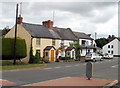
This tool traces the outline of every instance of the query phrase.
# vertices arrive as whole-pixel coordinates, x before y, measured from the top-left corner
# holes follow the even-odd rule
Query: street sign
[[[89,81],[91,77],[92,77],[93,73],[93,64],[90,62],[89,61],[86,65],[86,76],[88,79]]]

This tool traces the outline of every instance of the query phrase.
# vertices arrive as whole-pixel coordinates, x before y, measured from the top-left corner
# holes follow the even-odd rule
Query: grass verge
[[[47,65],[44,64],[28,64],[24,65],[16,65],[4,66],[0,66],[1,69],[2,67],[2,70],[7,70],[20,69],[30,68],[37,67],[42,67]]]

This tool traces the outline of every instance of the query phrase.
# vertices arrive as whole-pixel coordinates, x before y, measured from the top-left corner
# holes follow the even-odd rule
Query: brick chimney
[[[21,24],[23,20],[23,16],[22,18],[20,14],[19,17],[17,19],[17,24]]]
[[[51,30],[53,29],[53,21],[49,20],[47,21],[43,21],[42,23],[43,25]]]

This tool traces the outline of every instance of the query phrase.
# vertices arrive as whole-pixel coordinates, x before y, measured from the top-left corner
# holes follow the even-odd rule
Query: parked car
[[[113,55],[111,54],[105,53],[103,57],[105,59],[113,59]]]
[[[102,61],[103,59],[104,58],[100,55],[96,53],[90,53],[85,56],[85,61],[91,61],[96,62],[98,60]]]

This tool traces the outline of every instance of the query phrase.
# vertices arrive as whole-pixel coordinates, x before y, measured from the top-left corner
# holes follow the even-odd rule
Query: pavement
[[[16,83],[6,80],[0,79],[0,87],[4,86],[9,85],[15,84]]]
[[[44,85],[49,86],[95,86],[96,88],[98,87],[102,87],[109,84],[113,83],[114,81],[118,79],[118,63],[117,59],[113,59],[111,60],[107,60],[96,62],[94,64],[94,71],[93,78],[91,80],[87,80],[85,75],[86,63],[84,62],[74,62],[52,63],[48,64],[48,67],[40,69],[38,67],[37,69],[21,70],[6,72],[2,72],[2,78],[9,81],[15,83],[13,84],[3,84],[6,86],[46,86]],[[67,81],[64,81],[65,80]]]
[[[85,87],[87,87],[88,88],[88,87],[101,88],[109,84],[115,80],[106,79],[102,79],[92,78],[89,80],[87,78],[73,77],[63,77],[65,78],[61,78],[47,81],[36,83],[31,84],[27,85],[23,85],[26,86],[32,87],[30,86],[34,87],[47,86],[51,87],[49,86],[56,87],[60,86],[63,87],[63,86],[66,87],[80,87],[78,88],[82,87],[80,88]]]

